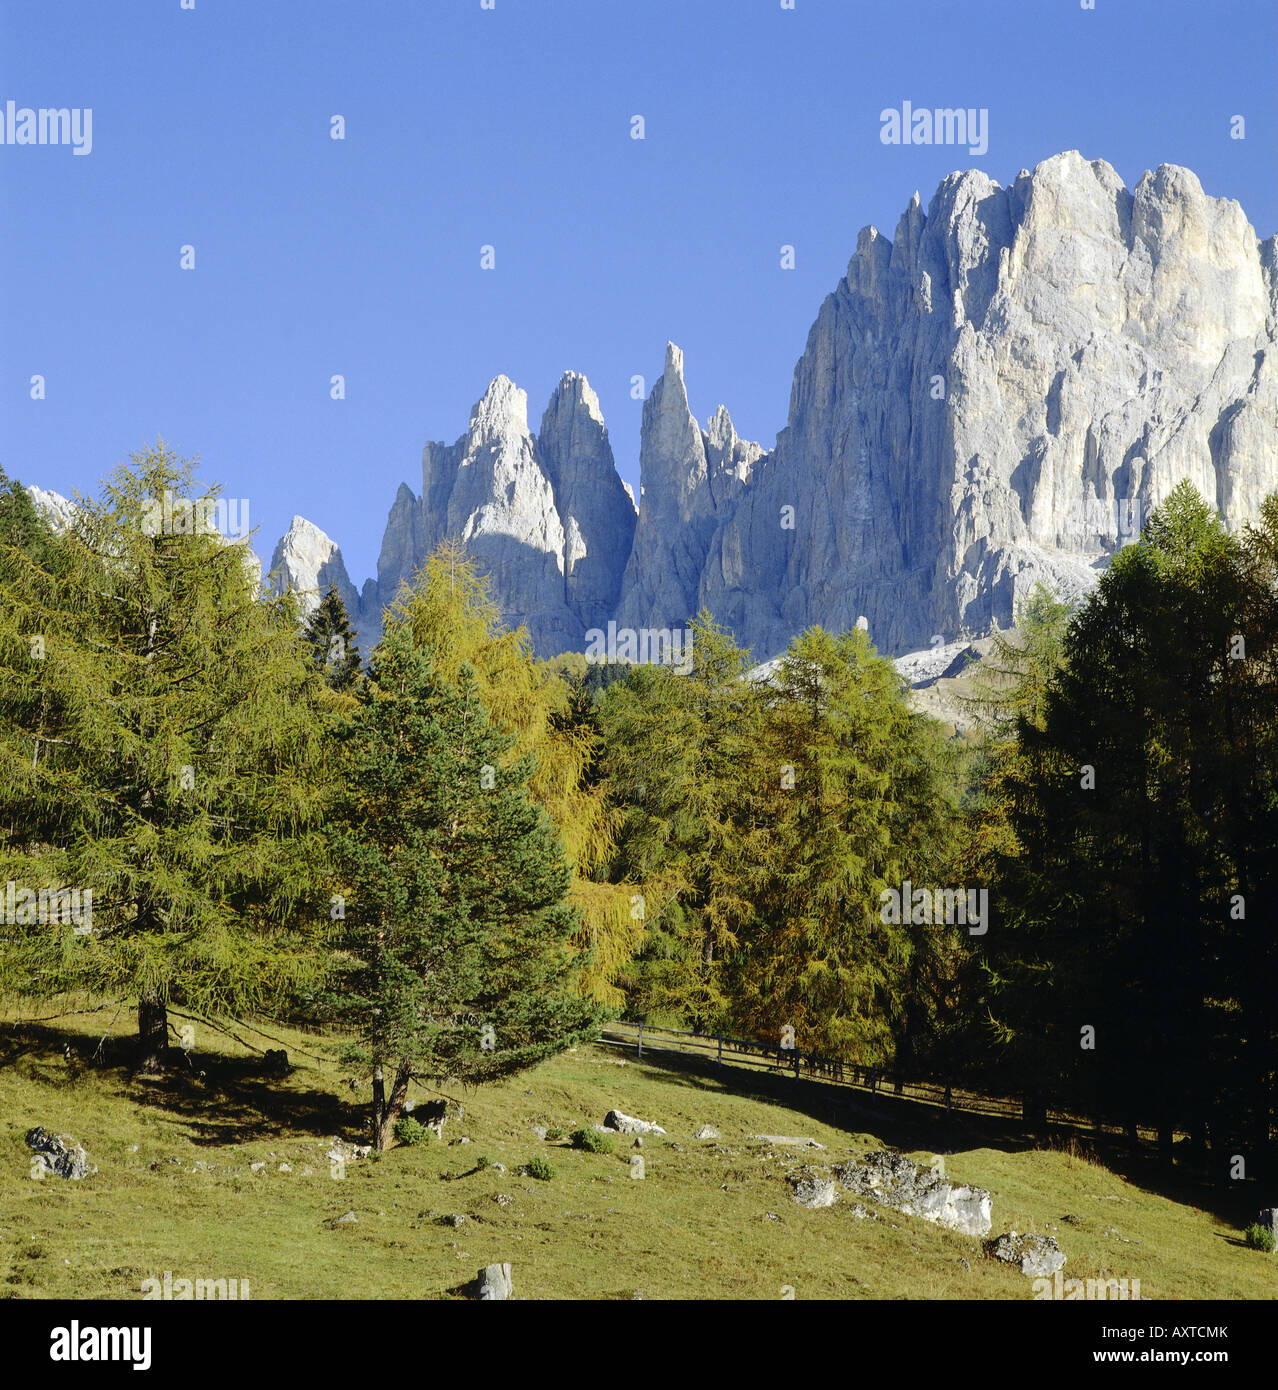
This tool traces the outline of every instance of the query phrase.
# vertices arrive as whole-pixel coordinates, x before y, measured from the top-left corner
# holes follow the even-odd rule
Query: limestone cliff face
[[[896,653],[987,631],[993,621],[1010,623],[1015,602],[1040,577],[1067,594],[1079,593],[1177,482],[1188,477],[1234,526],[1250,518],[1278,480],[1274,241],[1260,245],[1237,203],[1206,197],[1192,172],[1164,165],[1128,191],[1112,168],[1070,152],[1046,161],[1004,190],[977,171],[950,176],[924,210],[912,199],[890,243],[872,228],[862,232],[846,277],[823,305],[795,373],[788,424],[716,531],[697,596],[761,654],[772,654],[808,622],[847,628],[863,613],[880,648]]]
[[[683,375],[683,353],[672,343],[667,344],[664,371],[644,405],[640,452],[641,498],[634,544],[622,581],[623,595],[616,621],[623,626],[669,626],[695,612],[709,549],[719,523],[705,439],[690,410]],[[717,480],[725,484],[723,507],[731,507],[728,479],[736,480],[720,458]],[[724,440],[720,425],[720,449],[731,449],[736,435]]]
[[[587,629],[605,622],[615,611],[635,526],[635,509],[616,471],[597,396],[584,376],[566,372],[545,411],[537,437],[529,432],[526,394],[504,376],[496,377],[472,411],[467,432],[452,445],[428,443],[423,451],[421,496],[401,485],[389,516],[374,584],[361,597],[360,632],[369,643],[380,633],[380,612],[443,539],[459,539],[491,579],[493,594],[508,625],[525,624],[539,655],[582,649]]]
[[[37,512],[54,531],[60,533],[64,531],[71,525],[75,512],[76,504],[61,494],[28,484],[25,488]]]
[[[568,371],[562,378],[542,418],[536,452],[550,485],[564,534],[563,568],[565,601],[582,633],[604,625],[615,615],[620,596],[623,570],[632,547],[636,521],[635,507],[617,472],[598,398],[584,376]]]
[[[968,638],[1011,621],[1016,600],[1041,578],[1068,596],[1080,594],[1177,482],[1189,478],[1234,527],[1249,519],[1278,483],[1278,242],[1259,242],[1237,203],[1207,196],[1191,171],[1163,165],[1128,190],[1111,166],[1072,152],[1052,157],[1004,188],[976,170],[948,176],[924,209],[916,193],[891,238],[863,229],[846,275],[822,305],[794,373],[788,420],[770,452],[738,438],[724,406],[700,429],[688,405],[681,351],[671,343],[642,417],[640,513],[616,474],[598,401],[583,377],[565,374],[533,438],[522,390],[496,377],[457,443],[425,446],[420,497],[402,486],[391,510],[377,575],[360,596],[358,624],[366,641],[379,629],[381,608],[443,536],[459,537],[490,571],[507,620],[526,622],[540,655],[582,646],[584,631],[614,617],[623,627],[678,627],[704,604],[763,660],[812,622],[840,630],[865,615],[877,646],[895,654]]]
[[[338,546],[320,529],[303,517],[295,515],[286,534],[276,545],[270,565],[273,586],[280,592],[291,590],[299,594],[305,614],[311,614],[331,585],[336,585],[349,614],[358,617],[360,605],[359,597],[350,580]]]

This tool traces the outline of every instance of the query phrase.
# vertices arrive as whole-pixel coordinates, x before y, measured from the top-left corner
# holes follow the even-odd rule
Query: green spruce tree
[[[29,561],[48,567],[56,553],[55,537],[47,522],[39,515],[26,489],[15,479],[10,479],[0,466],[0,574],[9,570],[16,558],[7,554],[12,550],[18,551]]]
[[[1065,632],[1061,667],[1048,686],[1039,721],[1022,720],[1008,795],[1013,845],[1000,870],[1000,913],[985,944],[990,1018],[1026,1088],[1039,1088],[1038,1119],[1047,1098],[1123,1121],[1134,1135],[1136,1122],[1156,1124],[1163,1158],[1170,1163],[1175,1129],[1216,1136],[1259,1160],[1270,1143],[1274,1008],[1254,979],[1273,963],[1272,937],[1254,915],[1278,857],[1275,812],[1275,594],[1265,522],[1245,541],[1226,532],[1211,507],[1185,482],[1155,511],[1139,544],[1123,548]]]
[[[303,629],[303,637],[330,688],[339,692],[349,691],[360,675],[361,661],[353,626],[336,585],[331,585]]]
[[[523,1069],[588,1035],[599,1017],[598,1006],[573,991],[582,962],[569,947],[579,921],[567,898],[572,876],[555,826],[530,797],[531,758],[509,759],[515,737],[494,722],[484,705],[473,670],[466,664],[448,681],[413,640],[410,624],[393,619],[373,658],[370,679],[358,688],[356,712],[336,724],[345,785],[334,841],[347,899],[334,943],[347,963],[324,999],[332,1016],[355,1026],[360,1043],[348,1055],[372,1076],[372,1140],[378,1150],[385,1148],[413,1080],[478,1084]]]

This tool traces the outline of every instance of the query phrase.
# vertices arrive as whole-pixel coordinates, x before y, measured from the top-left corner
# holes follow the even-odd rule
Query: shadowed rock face
[[[535,450],[551,487],[564,534],[564,594],[567,605],[583,632],[604,625],[617,613],[624,567],[631,552],[636,522],[635,508],[618,475],[598,399],[585,377],[569,371],[564,375],[543,416]]]
[[[642,415],[640,515],[617,476],[598,401],[583,377],[566,373],[532,437],[523,393],[504,377],[494,379],[457,443],[425,446],[420,497],[402,486],[391,509],[376,580],[366,582],[355,617],[365,644],[380,631],[380,609],[443,537],[458,537],[488,567],[507,620],[526,622],[539,655],[581,647],[589,627],[679,627],[703,604],[762,660],[811,623],[844,630],[864,614],[878,648],[896,655],[1010,625],[1016,601],[1041,578],[1069,597],[1078,596],[1179,480],[1190,479],[1233,527],[1255,516],[1262,497],[1278,487],[1277,240],[1259,243],[1237,202],[1207,196],[1190,170],[1163,165],[1128,190],[1111,166],[1070,152],[1048,159],[1004,189],[976,170],[948,176],[926,207],[911,198],[891,241],[872,228],[862,230],[846,275],[822,305],[795,370],[788,419],[771,452],[739,439],[723,406],[701,430],[689,409],[681,352],[672,343]]]
[[[369,644],[380,634],[380,612],[443,539],[459,539],[491,577],[494,596],[508,625],[525,624],[539,656],[585,647],[585,632],[614,614],[635,525],[635,510],[616,471],[598,399],[583,376],[566,372],[548,406],[536,439],[528,428],[526,394],[504,376],[496,377],[471,414],[468,431],[451,446],[429,442],[423,451],[421,496],[401,485],[388,519],[375,585],[366,585],[360,602],[360,632]]]

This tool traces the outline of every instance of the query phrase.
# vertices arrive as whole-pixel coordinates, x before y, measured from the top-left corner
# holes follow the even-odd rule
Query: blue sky
[[[945,173],[975,164],[1001,183],[1064,148],[1110,161],[1129,184],[1163,161],[1193,167],[1209,193],[1238,199],[1261,238],[1278,229],[1275,0],[1074,0],[794,0],[618,0],[448,0],[194,0],[0,0],[0,104],[93,108],[93,150],[0,145],[0,461],[12,476],[59,491],[87,490],[129,453],[160,435],[249,503],[264,558],[297,511],[338,539],[356,584],[374,571],[387,511],[401,480],[418,491],[422,443],[456,439],[490,378],[503,371],[527,391],[533,430],[562,371],[584,371],[600,396],[621,473],[637,490],[640,401],[630,399],[631,376],[657,377],[668,337],[684,347],[691,406],[702,422],[723,400],[742,434],[770,446],[785,418],[793,369],[821,301],[844,272],[863,224],[891,233],[916,187],[926,202]],[[881,144],[879,112],[901,104],[989,108],[989,151]],[[332,374],[345,376],[347,399],[330,400]],[[1246,140],[1230,139],[1232,115],[1246,116]],[[46,399],[29,399],[32,375],[46,377]],[[780,269],[781,245],[796,247],[796,269]],[[345,117],[346,140],[329,139],[332,115]],[[495,247],[496,269],[480,270],[481,245]],[[182,245],[195,246],[195,270],[179,268]],[[645,140],[630,139],[632,115],[644,115]]]

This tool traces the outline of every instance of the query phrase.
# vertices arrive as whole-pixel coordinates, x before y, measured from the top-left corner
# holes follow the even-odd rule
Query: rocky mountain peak
[[[469,430],[472,440],[478,444],[528,435],[527,397],[525,392],[506,376],[498,375],[492,380],[484,394],[474,407],[470,415]]]
[[[56,533],[68,529],[75,514],[76,505],[73,501],[54,491],[42,489],[33,485],[26,485],[25,488],[36,511]]]
[[[682,352],[672,341],[642,411],[639,510],[616,472],[599,401],[582,375],[564,373],[532,438],[525,395],[504,375],[493,379],[457,443],[425,446],[421,498],[402,488],[391,510],[376,587],[364,596],[364,622],[445,535],[462,539],[490,570],[507,618],[525,620],[542,655],[575,646],[588,626],[674,627],[705,606],[763,660],[809,624],[848,629],[864,614],[876,645],[892,654],[963,641],[1012,622],[1017,601],[1040,579],[1068,597],[1080,595],[1177,482],[1189,478],[1233,526],[1251,518],[1278,481],[1278,342],[1278,237],[1260,243],[1237,202],[1207,194],[1192,171],[1164,164],[1127,188],[1111,164],[1065,150],[1002,185],[976,168],[947,175],[927,203],[915,191],[890,238],[865,226],[844,275],[820,307],[794,372],[788,417],[772,451],[740,439],[723,405],[700,428],[689,407]]]
[[[330,585],[336,585],[349,614],[356,620],[359,616],[360,598],[349,578],[338,546],[325,532],[301,515],[294,515],[288,530],[275,547],[270,568],[278,592],[293,591],[299,594],[304,611],[308,614],[313,612]]]

